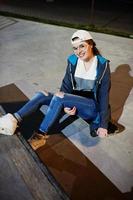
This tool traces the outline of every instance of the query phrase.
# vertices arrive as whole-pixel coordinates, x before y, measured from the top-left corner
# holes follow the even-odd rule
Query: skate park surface
[[[110,66],[112,74],[112,88],[111,90],[113,115],[118,121],[121,124],[125,127],[125,130],[120,134],[102,139],[90,137],[88,129],[84,128],[79,124],[76,133],[64,131],[66,136],[82,153],[123,193],[130,192],[133,186],[133,134],[132,136],[133,128],[133,88],[132,90],[133,83],[133,58],[132,54],[133,48],[133,41],[132,39],[99,33],[91,32],[94,39],[103,56],[110,60]],[[0,16],[0,21],[5,20],[5,25],[0,30],[0,87],[1,87],[14,83],[29,99],[36,91],[40,91],[45,89],[52,92],[56,92],[60,86],[62,78],[63,78],[67,62],[68,55],[72,53],[70,38],[75,29],[40,23],[8,17]]]

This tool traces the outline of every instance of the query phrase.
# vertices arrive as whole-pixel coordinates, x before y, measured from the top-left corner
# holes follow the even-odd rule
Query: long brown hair
[[[92,50],[94,55],[101,55],[101,54],[97,47],[96,48],[96,44],[91,38],[90,40],[86,40],[87,43],[92,46]]]

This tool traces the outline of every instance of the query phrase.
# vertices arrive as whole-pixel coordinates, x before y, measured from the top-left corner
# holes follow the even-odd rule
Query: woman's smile
[[[73,48],[75,54],[81,59],[85,61],[88,60],[93,57],[93,52],[91,47],[88,43],[83,41],[84,42],[80,42],[74,45]]]

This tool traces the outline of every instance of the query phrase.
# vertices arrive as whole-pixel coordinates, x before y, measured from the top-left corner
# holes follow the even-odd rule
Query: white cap
[[[84,30],[79,30],[77,31],[72,35],[71,40],[72,45],[73,44],[79,42],[81,42],[87,40],[93,39],[91,35],[88,31]],[[75,39],[76,37],[80,39],[78,39],[73,41],[74,37]]]

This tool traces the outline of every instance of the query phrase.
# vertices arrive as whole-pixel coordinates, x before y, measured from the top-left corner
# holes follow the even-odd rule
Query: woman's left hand
[[[72,108],[65,107],[64,110],[64,112],[69,115],[75,115],[76,113],[76,107],[75,106]]]
[[[106,137],[108,134],[108,133],[107,129],[103,128],[98,128],[97,131],[97,135],[102,138]]]

